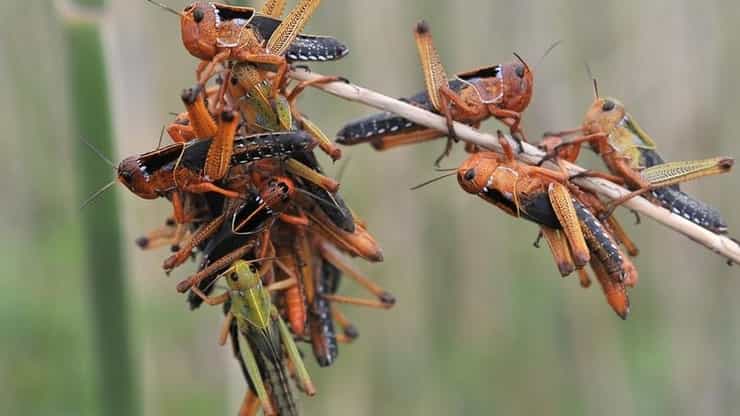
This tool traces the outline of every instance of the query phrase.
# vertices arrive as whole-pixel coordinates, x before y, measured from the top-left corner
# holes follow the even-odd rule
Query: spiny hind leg
[[[560,230],[550,228],[545,226],[541,226],[541,232],[547,242],[555,262],[562,277],[570,275],[575,270],[575,266],[566,240]]]

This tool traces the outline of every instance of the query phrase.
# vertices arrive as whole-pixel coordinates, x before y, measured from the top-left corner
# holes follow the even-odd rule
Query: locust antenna
[[[156,149],[157,150],[159,150],[161,148],[163,137],[165,130],[165,125],[163,125],[161,130],[160,133],[158,143]]]
[[[114,179],[114,180],[103,186],[103,187],[96,191],[87,198],[80,207],[80,210],[84,209],[84,208],[96,199],[106,191],[118,182]]]
[[[562,40],[558,40],[551,44],[546,50],[540,58],[535,65],[535,69],[539,67],[539,66],[550,53],[551,52],[558,46],[562,43]]]
[[[336,180],[341,183],[341,181],[351,160],[351,156],[347,156],[349,157],[345,158],[338,171],[336,176]]]
[[[415,186],[410,188],[410,190],[416,190],[421,188],[425,186],[441,180],[445,178],[456,174],[456,172],[451,172],[432,179]]]
[[[184,14],[170,7],[158,2],[151,0],[145,0],[148,2],[164,10],[174,14],[181,17],[184,17]]]
[[[107,157],[96,147],[92,144],[84,139],[82,139],[82,142],[98,156],[98,157],[115,170],[117,169],[117,166]]]
[[[597,79],[596,78],[593,74],[590,67],[587,62],[584,62],[585,67],[588,75],[590,79],[592,82],[592,86],[595,98],[596,99],[600,98],[599,96]]]

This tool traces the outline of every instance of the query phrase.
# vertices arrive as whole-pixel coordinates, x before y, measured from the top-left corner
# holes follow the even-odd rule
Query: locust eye
[[[127,184],[131,184],[133,176],[131,172],[127,171],[121,171],[119,175],[122,180]]]
[[[468,181],[472,181],[475,178],[476,174],[475,170],[476,169],[472,168],[467,171],[466,171],[464,175],[464,179]]]
[[[525,69],[524,66],[521,65],[516,67],[515,72],[518,77],[523,78],[525,73]]]
[[[238,281],[239,277],[237,273],[231,273],[229,277],[231,280],[235,282]]]
[[[204,13],[202,9],[196,9],[193,13],[193,17],[196,23],[200,23],[204,18],[205,17]]]
[[[615,108],[615,104],[613,101],[609,100],[605,100],[603,103],[602,107],[602,111],[607,112],[612,110]]]

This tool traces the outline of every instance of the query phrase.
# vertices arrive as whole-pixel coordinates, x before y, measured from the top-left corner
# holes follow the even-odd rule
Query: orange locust
[[[516,160],[511,146],[499,130],[499,140],[504,152],[503,156],[493,152],[481,152],[473,154],[460,165],[456,172],[459,184],[466,192],[477,195],[488,202],[493,204],[512,216],[524,218],[539,224],[561,273],[566,275],[590,262],[592,266],[596,265],[597,273],[609,303],[618,315],[624,319],[629,311],[629,301],[624,282],[632,280],[624,266],[624,256],[613,238],[597,218],[582,204],[573,198],[567,187],[568,177],[563,173],[521,163]]]
[[[526,140],[520,125],[522,113],[528,105],[532,96],[534,79],[531,68],[516,54],[517,62],[480,68],[457,74],[454,79],[449,80],[433,42],[428,25],[423,21],[417,24],[414,32],[426,83],[426,91],[404,100],[418,107],[444,115],[447,121],[448,142],[443,155],[434,163],[436,164],[449,153],[452,143],[449,139],[456,139],[452,121],[457,121],[477,127],[486,119],[492,116],[509,126],[511,133]],[[345,125],[337,134],[337,143],[348,145],[369,142],[378,150],[383,150],[404,144],[409,144],[431,140],[442,137],[444,133],[418,125],[404,118],[388,113],[381,113]]]
[[[202,60],[196,71],[198,81],[202,86],[212,76],[218,66],[227,61],[243,61],[276,66],[276,75],[273,81],[275,94],[283,87],[288,67],[288,63],[285,54],[319,4],[321,0],[301,0],[282,22],[275,27],[270,24],[281,11],[281,7],[272,7],[272,3],[267,3],[260,14],[251,7],[241,7],[212,2],[195,1],[180,12],[148,0],[180,16],[181,32],[183,44],[190,54]]]

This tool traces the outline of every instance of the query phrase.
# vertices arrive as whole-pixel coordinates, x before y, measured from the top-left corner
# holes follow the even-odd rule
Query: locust
[[[348,123],[337,134],[337,143],[348,145],[369,142],[379,151],[402,145],[428,141],[447,135],[448,140],[444,153],[436,160],[435,166],[450,152],[452,141],[456,139],[452,122],[457,121],[477,127],[489,117],[494,117],[505,123],[517,137],[525,138],[520,126],[522,115],[532,98],[534,80],[532,68],[516,54],[517,61],[501,65],[483,67],[460,73],[450,80],[447,75],[432,39],[429,25],[423,21],[416,25],[414,34],[426,85],[425,91],[403,100],[421,108],[443,115],[447,121],[447,133],[420,126],[402,117],[386,112]]]
[[[591,147],[603,160],[611,174],[606,176],[597,172],[585,172],[583,176],[600,176],[624,185],[632,192],[610,203],[613,207],[637,195],[646,194],[650,200],[685,218],[694,223],[716,233],[725,234],[728,230],[725,220],[715,208],[686,194],[679,189],[679,183],[707,176],[730,172],[734,164],[734,159],[727,157],[720,157],[698,160],[665,162],[657,151],[657,144],[640,126],[632,115],[627,112],[625,106],[615,98],[600,98],[595,80],[594,91],[595,99],[587,111],[582,125],[578,128],[556,133],[549,133],[543,146],[549,153],[542,161],[558,157],[572,162],[577,159],[582,144],[589,143]],[[579,137],[563,142],[562,137],[576,133],[581,133]]]
[[[295,372],[303,390],[309,395],[314,395],[316,391],[296,345],[287,327],[271,300],[270,290],[275,288],[263,286],[260,276],[255,266],[244,260],[237,260],[231,267],[218,277],[224,277],[229,289],[222,294],[214,297],[207,296],[194,287],[194,291],[209,305],[218,305],[230,300],[231,304],[223,325],[219,341],[223,345],[229,335],[232,320],[234,320],[242,336],[240,346],[246,368],[265,414],[294,415],[298,413],[290,386],[289,373],[285,359],[285,355],[295,368]],[[269,387],[269,396],[265,381]]]
[[[508,214],[518,218],[522,217],[538,224],[550,247],[561,274],[567,275],[589,263],[595,269],[609,304],[623,320],[631,310],[625,284],[636,280],[636,276],[629,276],[637,270],[625,267],[625,257],[612,236],[595,215],[570,194],[567,184],[570,178],[563,173],[521,163],[516,160],[512,147],[499,130],[498,137],[504,153],[486,152],[474,153],[460,165],[456,171],[458,182],[464,191],[473,194],[498,207]]]

